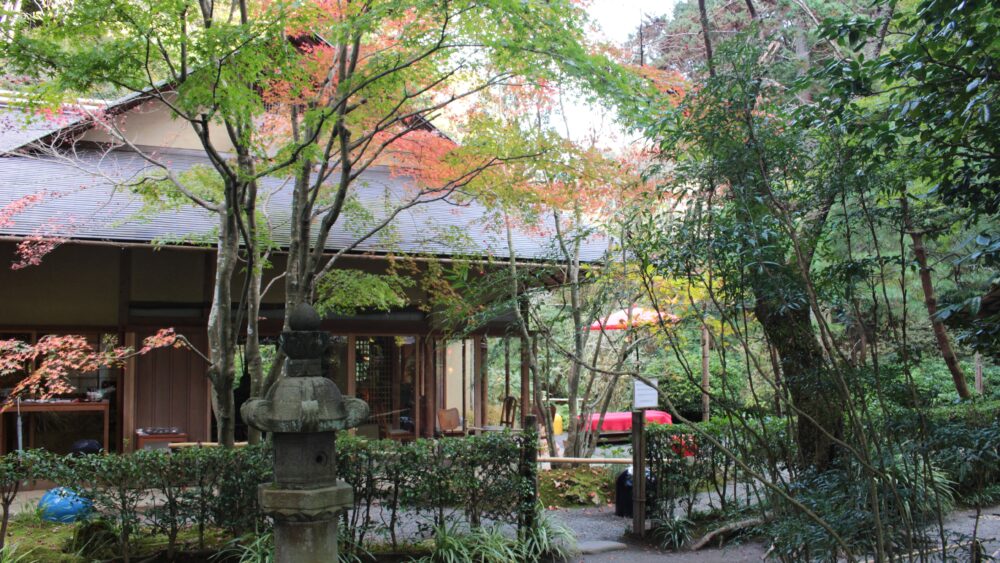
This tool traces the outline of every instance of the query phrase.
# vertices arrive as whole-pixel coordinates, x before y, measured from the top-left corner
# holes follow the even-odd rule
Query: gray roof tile
[[[73,239],[147,243],[156,241],[169,243],[209,239],[215,231],[216,220],[210,212],[191,206],[141,216],[142,199],[120,184],[152,173],[152,168],[135,153],[117,151],[105,154],[94,150],[82,150],[70,161],[54,157],[20,156],[0,157],[0,209],[26,195],[45,192],[43,201],[14,216],[12,224],[0,225],[0,235],[29,236],[39,234]],[[487,256],[508,257],[506,236],[492,212],[474,201],[452,196],[443,200],[423,203],[401,213],[387,230],[359,245],[358,252]],[[375,217],[381,217],[412,194],[409,179],[394,175],[384,168],[372,168],[365,172],[354,186],[359,205]],[[261,190],[269,194],[266,208],[276,243],[286,247],[288,239],[288,217],[291,204],[291,183],[279,178],[266,178]],[[516,229],[513,237],[516,254],[521,259],[545,260],[556,255],[550,238],[539,233],[548,230],[548,224]],[[354,242],[361,231],[357,221],[342,221],[334,228],[325,246],[331,250],[338,250]],[[587,261],[599,261],[607,249],[607,240],[601,236],[591,236],[584,246],[581,258]],[[160,156],[174,167],[184,169],[206,161],[190,154],[172,153]]]

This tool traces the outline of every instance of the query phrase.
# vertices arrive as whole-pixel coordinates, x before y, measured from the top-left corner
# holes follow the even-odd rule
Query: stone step
[[[577,548],[581,554],[596,554],[622,550],[627,549],[626,544],[614,541],[584,541],[578,543]]]

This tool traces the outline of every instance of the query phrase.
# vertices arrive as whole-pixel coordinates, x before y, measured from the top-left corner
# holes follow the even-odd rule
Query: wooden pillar
[[[510,378],[511,374],[510,357],[510,340],[509,336],[504,336],[504,371],[505,375],[504,398],[511,396]]]
[[[474,366],[475,372],[478,376],[478,395],[477,399],[479,416],[477,422],[478,426],[483,427],[488,424],[488,406],[489,408],[487,363],[488,353],[488,343],[487,336],[483,335],[474,339],[475,353],[475,361]]]
[[[415,371],[412,382],[412,391],[414,431],[414,437],[420,437],[424,420],[423,395],[423,363],[424,359],[423,346],[423,340],[418,336],[414,336]]]
[[[467,431],[469,426],[467,413],[468,409],[467,402],[467,397],[469,396],[468,387],[467,360],[467,341],[463,341],[461,349],[461,370],[462,406],[461,418],[463,431]]]
[[[136,425],[135,421],[136,407],[136,367],[137,357],[133,356],[127,359],[124,364],[122,387],[119,392],[122,396],[122,451],[126,453],[134,451],[134,444]],[[132,332],[126,332],[124,340],[125,347],[136,349],[136,334]]]
[[[438,405],[437,401],[438,393],[438,388],[437,383],[438,379],[437,350],[435,340],[429,337],[425,339],[425,371],[424,384],[425,402],[427,414],[424,432],[424,437],[433,437],[437,428],[437,417]]]
[[[633,533],[639,538],[643,538],[645,534],[646,496],[646,472],[645,468],[646,454],[646,447],[644,427],[644,413],[640,410],[632,411],[633,476]]]
[[[357,391],[356,384],[356,371],[357,367],[356,362],[356,336],[348,336],[347,341],[347,360],[347,382],[346,395],[351,396],[356,396]]]
[[[117,339],[118,344],[124,345],[127,337],[126,331],[129,325],[132,277],[132,249],[121,249],[119,260],[118,282]],[[123,451],[126,442],[131,442],[133,435],[126,432],[125,427],[125,375],[125,369],[117,370],[118,376],[115,384],[120,390],[114,395],[115,415],[115,433],[113,437],[114,449],[118,451]],[[133,361],[133,385],[127,389],[134,389],[134,358]],[[131,346],[135,349],[135,338],[133,333]],[[108,447],[106,443],[104,448],[108,451]],[[104,429],[107,433],[107,423]]]
[[[526,427],[525,417],[533,414],[530,390],[530,343],[527,338],[522,337],[520,343],[521,364],[520,369],[521,375],[520,394],[522,429]]]

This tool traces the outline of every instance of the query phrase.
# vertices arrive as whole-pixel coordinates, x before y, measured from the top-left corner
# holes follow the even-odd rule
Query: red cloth
[[[603,424],[601,428],[601,432],[621,432],[630,431],[632,427],[632,412],[608,412],[605,416]],[[664,411],[652,410],[644,411],[646,423],[672,424],[672,419],[670,414]],[[595,431],[600,420],[600,414],[592,414],[590,417],[589,426],[590,430]]]

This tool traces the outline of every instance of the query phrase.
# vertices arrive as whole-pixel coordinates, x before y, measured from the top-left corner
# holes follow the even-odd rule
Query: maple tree
[[[138,350],[103,341],[97,349],[85,336],[72,334],[62,335],[51,334],[43,336],[34,343],[13,339],[0,340],[0,377],[27,374],[18,380],[6,399],[8,403],[18,398],[47,399],[62,395],[72,394],[77,391],[70,380],[70,376],[95,372],[102,368],[122,368],[130,358],[147,354],[156,349],[171,347],[191,347],[187,339],[168,328],[160,330],[145,339]]]
[[[285,282],[285,317],[299,302],[326,301],[337,288],[328,283],[340,258],[386,229],[399,214],[428,202],[492,196],[502,186],[496,182],[511,168],[536,160],[549,150],[548,140],[515,122],[498,119],[488,101],[498,96],[517,96],[523,83],[542,82],[561,73],[565,60],[589,57],[581,50],[583,11],[567,2],[421,2],[375,2],[325,6],[299,41],[304,44],[314,77],[309,88],[289,93],[287,88],[275,88],[275,106],[285,111],[274,119],[276,128],[290,133],[290,143],[278,154],[307,146],[294,168],[293,216]],[[369,215],[355,240],[329,255],[324,244],[333,227],[350,219],[353,188],[367,170],[384,165],[405,186],[397,201],[386,209]],[[382,280],[369,275],[366,284],[380,291],[393,284],[391,274]],[[448,134],[430,124],[438,116],[447,125]],[[461,254],[467,250],[459,239],[451,247]],[[268,381],[278,375],[276,363]]]
[[[112,145],[139,153],[152,169],[147,180],[132,188],[161,209],[192,204],[217,217],[215,276],[208,322],[209,374],[221,442],[231,445],[234,426],[233,390],[240,336],[245,336],[245,362],[255,396],[266,390],[258,322],[261,297],[274,283],[263,286],[263,272],[274,249],[261,205],[264,177],[289,176],[293,189],[287,269],[278,276],[284,280],[286,315],[299,303],[322,299],[316,292],[339,259],[387,228],[399,214],[423,203],[441,200],[470,187],[489,167],[538,154],[529,136],[490,127],[498,123],[475,106],[477,94],[504,87],[517,76],[540,80],[571,68],[570,74],[592,80],[614,76],[614,65],[586,48],[582,30],[584,12],[572,2],[377,0],[346,2],[269,2],[257,4],[173,1],[145,5],[123,0],[89,0],[55,5],[38,15],[5,20],[3,56],[11,69],[35,81],[25,105],[50,110],[69,96],[100,91],[135,94],[163,105],[194,132],[208,161],[187,170],[134,143],[122,122],[101,108],[83,108],[88,122],[108,132]],[[367,210],[352,197],[354,184],[374,166],[388,166],[396,178],[405,178],[409,188],[387,210]],[[334,227],[353,217],[362,226],[355,240],[329,256],[325,242]],[[38,257],[60,240],[51,235],[25,242],[27,255]],[[429,124],[443,116],[460,135],[458,143]],[[277,358],[269,382],[280,373],[281,357]]]
[[[268,139],[258,133],[257,120],[265,112],[260,87],[273,74],[288,74],[299,59],[296,52],[287,48],[285,7],[275,4],[250,6],[245,3],[228,5],[229,11],[213,2],[162,1],[150,5],[118,0],[90,0],[68,4],[55,4],[32,16],[6,19],[2,31],[6,39],[2,53],[9,69],[34,83],[22,103],[31,109],[48,108],[58,114],[64,100],[78,95],[111,92],[111,97],[129,94],[161,104],[192,130],[205,153],[206,163],[190,168],[178,167],[154,151],[136,145],[123,122],[103,104],[70,107],[83,114],[87,123],[105,132],[112,141],[104,150],[123,148],[136,152],[149,166],[146,180],[133,188],[165,206],[194,205],[216,217],[215,272],[207,330],[210,362],[207,374],[212,384],[214,408],[222,444],[232,445],[234,426],[233,386],[235,379],[237,341],[244,322],[257,319],[259,304],[245,287],[235,291],[238,269],[258,270],[263,253],[259,246],[263,236],[256,224],[258,180],[283,163],[265,162],[262,169],[256,168]],[[38,257],[46,249],[44,239],[37,240],[28,254]],[[52,146],[50,153],[62,156],[61,146]],[[123,180],[108,176],[106,180],[116,185]]]
[[[507,244],[506,253],[498,256],[495,264],[466,268],[439,268],[439,283],[429,288],[437,313],[451,319],[452,331],[467,331],[498,314],[514,314],[513,335],[519,338],[523,362],[527,366],[533,392],[522,412],[536,411],[551,435],[553,422],[546,394],[556,393],[566,397],[569,415],[566,424],[565,456],[586,457],[593,454],[598,438],[587,423],[593,413],[603,419],[622,380],[641,376],[629,362],[638,348],[651,341],[649,331],[630,331],[627,337],[589,331],[591,321],[604,315],[609,308],[627,306],[638,297],[638,290],[615,255],[620,247],[619,214],[653,188],[639,174],[644,153],[635,149],[617,157],[600,145],[601,133],[593,131],[590,139],[576,142],[559,130],[559,83],[518,84],[516,94],[492,101],[501,116],[535,135],[547,149],[537,158],[511,163],[483,172],[491,191],[478,197],[492,209],[492,227]],[[640,79],[662,87],[661,92],[682,92],[682,83],[674,73],[635,70]],[[514,234],[529,234],[542,263],[524,264]],[[547,359],[551,351],[558,359],[555,368],[532,344],[540,339]],[[549,453],[556,455],[555,441],[548,441]]]

